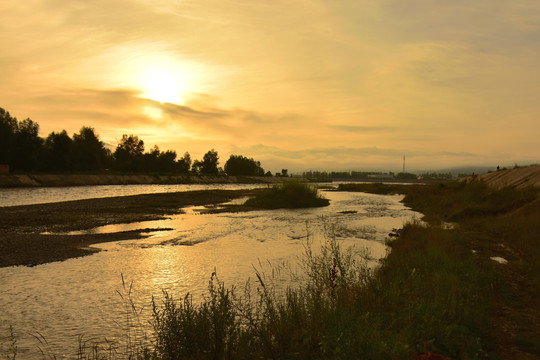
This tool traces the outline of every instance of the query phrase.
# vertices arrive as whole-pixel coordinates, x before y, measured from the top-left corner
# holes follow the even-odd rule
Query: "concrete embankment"
[[[290,178],[273,177],[229,176],[205,176],[171,175],[123,175],[101,174],[93,175],[85,174],[0,174],[0,187],[55,187],[74,186],[97,185],[117,185],[140,184],[211,184],[258,183],[269,184],[280,183]]]
[[[479,175],[475,178],[487,183],[491,188],[498,189],[508,186],[519,188],[524,188],[531,186],[540,187],[540,165],[532,165],[530,166],[512,168],[514,169],[501,170]],[[468,178],[470,181],[472,178]]]

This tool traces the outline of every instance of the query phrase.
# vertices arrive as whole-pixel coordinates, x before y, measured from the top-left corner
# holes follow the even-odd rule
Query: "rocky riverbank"
[[[89,248],[90,244],[146,237],[149,231],[161,231],[166,229],[142,229],[134,231],[105,234],[67,235],[69,231],[89,229],[105,225],[163,219],[170,215],[181,213],[184,206],[199,206],[219,204],[237,198],[251,195],[254,190],[210,190],[173,193],[150,194],[72,201],[22,206],[0,207],[0,267],[23,265],[30,266],[93,254],[98,249]]]

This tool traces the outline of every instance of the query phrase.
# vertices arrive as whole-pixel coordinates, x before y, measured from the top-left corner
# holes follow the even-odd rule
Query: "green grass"
[[[329,206],[329,200],[321,196],[316,188],[308,184],[292,181],[281,184],[276,185],[271,188],[262,190],[253,197],[246,201],[245,206],[251,207],[268,209],[289,208],[299,208],[318,207]]]

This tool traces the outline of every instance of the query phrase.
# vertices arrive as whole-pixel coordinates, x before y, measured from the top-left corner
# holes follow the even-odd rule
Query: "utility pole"
[[[405,154],[403,157],[403,171],[401,172],[405,173]]]

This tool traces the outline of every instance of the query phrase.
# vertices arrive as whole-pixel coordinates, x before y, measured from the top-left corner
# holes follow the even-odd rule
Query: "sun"
[[[146,71],[141,74],[140,87],[142,92],[141,96],[150,99],[163,103],[168,102],[168,103],[181,104],[189,90],[190,86],[189,81],[189,76],[178,69],[174,67],[156,67]]]

